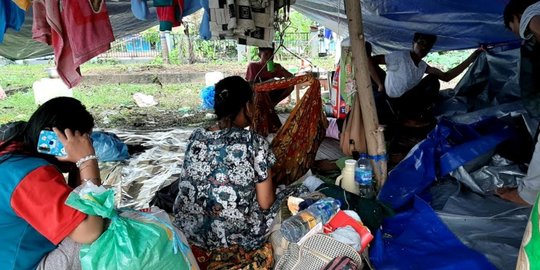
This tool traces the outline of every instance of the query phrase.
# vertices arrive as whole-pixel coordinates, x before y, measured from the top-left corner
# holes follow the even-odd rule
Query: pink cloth
[[[78,66],[98,55],[110,49],[110,43],[115,41],[105,1],[103,0],[79,0],[75,1],[71,0],[60,0],[63,8],[62,17],[66,30],[67,36],[73,52],[74,63]],[[98,6],[94,7],[89,3],[98,2]]]
[[[45,43],[53,47],[58,74],[70,88],[75,86],[80,82],[81,76],[79,66],[94,57],[110,49],[110,42],[114,41],[112,30],[106,7],[105,2],[101,1],[95,9],[90,5],[91,1],[47,0],[33,0],[33,15],[34,19],[33,30],[33,39],[37,41]],[[63,8],[60,12],[60,4]]]
[[[60,0],[33,0],[33,17],[34,21],[33,26],[33,39],[40,42],[45,43],[53,47],[57,69],[60,76],[67,85],[71,88],[80,82],[81,75],[78,67],[73,62],[72,51],[69,42],[64,42],[66,33],[65,35],[62,19],[59,8]]]

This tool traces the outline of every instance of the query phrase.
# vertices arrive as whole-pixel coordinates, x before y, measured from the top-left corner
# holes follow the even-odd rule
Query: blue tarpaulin
[[[379,195],[379,199],[396,209],[400,209],[399,214],[384,221],[381,230],[377,232],[373,246],[370,251],[371,259],[377,269],[492,269],[496,268],[483,255],[465,246],[437,215],[428,203],[432,197],[429,189],[435,181],[461,166],[495,150],[498,145],[512,137],[515,131],[506,121],[493,117],[489,117],[480,121],[469,124],[459,124],[445,119],[441,120],[434,130],[429,134],[427,138],[412,149],[407,157],[390,172],[388,178]],[[454,226],[454,230],[459,230],[460,226]],[[517,230],[522,224],[515,224]],[[506,254],[513,258],[515,254]]]
[[[450,50],[474,48],[484,43],[498,43],[517,40],[516,36],[504,27],[502,14],[508,0],[436,0],[362,0],[362,13],[366,38],[374,45],[374,53],[381,53],[390,51],[410,49],[414,32],[421,32],[435,34],[439,37],[433,50]],[[348,28],[345,10],[344,1],[326,0],[297,0],[293,8],[342,36],[348,36]]]
[[[409,210],[405,211],[385,220],[382,226],[383,230],[377,231],[375,238],[371,245],[370,252],[370,258],[376,269],[399,269],[403,270],[432,269],[481,269],[485,270],[496,269],[483,255],[465,246],[446,226],[438,217],[430,206],[419,197],[415,197],[413,207]]]
[[[512,136],[513,130],[499,119],[489,118],[478,122],[467,125],[455,123],[443,119],[433,131],[429,133],[427,138],[410,151],[408,156],[389,173],[388,178],[379,195],[379,199],[389,204],[396,209],[402,208],[412,201],[415,195],[418,195],[427,188],[435,181],[437,176],[443,176],[469,161],[494,149],[499,144]]]

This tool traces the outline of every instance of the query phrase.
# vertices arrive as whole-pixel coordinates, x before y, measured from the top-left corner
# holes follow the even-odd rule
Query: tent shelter
[[[460,0],[456,1],[448,0],[437,1],[419,0],[404,1],[394,0],[363,0],[362,5],[364,28],[367,40],[373,43],[375,52],[380,53],[386,51],[410,48],[413,32],[423,32],[437,34],[439,38],[433,50],[452,50],[478,47],[481,44],[493,44],[518,40],[510,31],[505,29],[502,20],[502,13],[508,0],[491,1],[485,0],[472,1]],[[343,1],[325,0],[296,0],[293,8],[323,25],[344,36],[348,35],[347,21]],[[0,45],[0,55],[13,60],[49,55],[53,52],[47,46],[31,41],[32,14],[30,10],[20,32],[16,32],[10,29],[6,34],[4,43]],[[157,19],[154,7],[150,9],[151,17],[146,21],[141,21],[136,19],[131,12],[130,1],[124,0],[108,0],[107,4],[114,33],[117,38],[139,32],[157,24]],[[190,4],[184,13],[185,17],[201,9],[200,1],[184,1]]]
[[[363,0],[362,9],[365,38],[373,44],[375,53],[409,49],[411,45],[413,32],[434,33],[439,37],[434,49],[438,51],[475,48],[482,44],[501,46],[482,59],[482,67],[473,68],[455,91],[459,92],[479,86],[479,92],[487,93],[482,106],[470,106],[467,94],[462,104],[465,108],[463,112],[519,100],[524,78],[519,76],[519,50],[507,50],[520,42],[510,31],[505,29],[502,20],[502,14],[507,1],[469,0],[409,0]],[[517,246],[521,240],[514,237],[508,241],[503,237],[497,237],[497,242],[485,245],[490,236],[480,234],[483,224],[495,224],[500,228],[515,228],[512,236],[520,235],[523,225],[523,215],[528,211],[505,205],[503,213],[494,208],[479,214],[480,218],[473,218],[471,212],[458,211],[455,207],[473,202],[480,203],[482,198],[468,194],[453,197],[452,212],[443,212],[450,207],[446,205],[435,210],[426,203],[426,186],[420,188],[413,186],[407,195],[410,200],[398,206],[410,206],[393,220],[395,226],[388,225],[395,231],[384,231],[377,236],[372,259],[380,269],[422,269],[413,266],[435,266],[442,269],[461,260],[462,269],[480,269],[474,267],[485,266],[487,270],[493,267],[480,252],[501,270],[514,264]],[[328,0],[296,0],[293,8],[344,37],[348,33],[347,9],[342,1]],[[27,22],[18,34],[10,30],[6,35],[4,43],[0,45],[0,55],[12,59],[19,59],[49,55],[50,49],[31,40],[31,13],[27,13]],[[137,32],[156,24],[155,11],[151,9],[152,17],[149,21],[138,21],[132,16],[128,1],[107,1],[115,36],[120,37]],[[407,234],[402,227],[422,225],[432,230]],[[431,170],[425,180],[421,185],[431,184],[435,175]],[[477,238],[467,237],[465,229],[475,230]],[[407,177],[393,177],[392,181],[408,181]],[[384,194],[386,198],[392,198],[391,190]],[[385,253],[386,252],[399,252],[399,256]],[[426,260],[421,256],[430,256],[434,260]],[[191,13],[201,7],[194,5]],[[402,173],[412,169],[404,166]],[[426,160],[425,164],[436,162],[433,160]],[[432,245],[419,245],[420,241]],[[493,205],[493,195],[488,202]],[[477,83],[480,77],[484,83]],[[394,255],[394,260],[387,260]],[[518,105],[517,110],[524,109]],[[509,232],[502,230],[501,234]]]

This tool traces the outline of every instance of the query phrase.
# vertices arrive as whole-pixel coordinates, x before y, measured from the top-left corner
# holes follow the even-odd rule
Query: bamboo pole
[[[344,0],[347,14],[348,26],[352,52],[352,61],[355,68],[354,75],[357,86],[357,97],[356,102],[360,102],[365,131],[368,153],[371,156],[379,157],[372,160],[378,190],[382,187],[386,179],[387,175],[386,149],[383,130],[379,125],[372,89],[371,80],[368,65],[368,59],[366,54],[360,0]]]

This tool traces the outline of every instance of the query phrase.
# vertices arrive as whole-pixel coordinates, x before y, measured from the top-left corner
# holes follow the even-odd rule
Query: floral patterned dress
[[[174,205],[175,225],[185,233],[190,243],[207,250],[232,247],[237,245],[247,250],[251,250],[259,248],[263,245],[264,237],[272,220],[273,215],[261,209],[257,201],[255,188],[256,184],[265,181],[268,176],[268,170],[275,162],[275,158],[269,147],[268,141],[251,131],[235,128],[216,131],[208,131],[204,129],[198,129],[194,131],[189,140],[179,184],[179,192]]]

